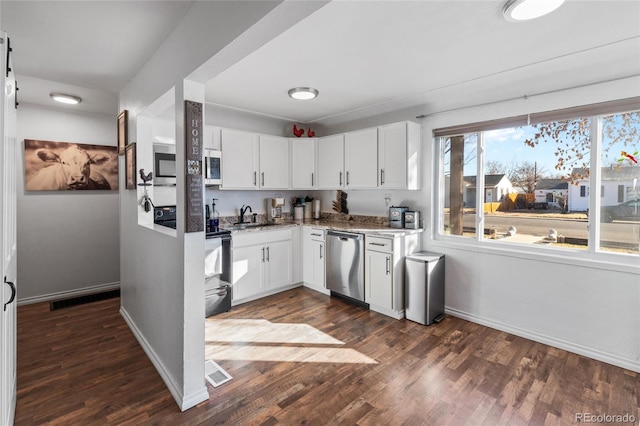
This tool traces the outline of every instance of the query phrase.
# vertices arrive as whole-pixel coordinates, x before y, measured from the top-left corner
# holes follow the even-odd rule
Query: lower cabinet
[[[387,310],[393,309],[393,273],[391,265],[393,254],[371,250],[367,250],[365,260],[367,267],[365,278],[366,293],[368,294],[367,301],[372,308],[377,307]]]
[[[404,260],[406,255],[420,250],[420,243],[419,234],[413,234],[387,238],[373,235],[365,235],[365,302],[369,304],[371,310],[399,319],[404,318]]]
[[[232,260],[232,298],[234,302],[252,300],[288,287],[292,284],[292,234],[290,229],[270,232],[266,231],[242,234],[233,237]]]
[[[303,280],[304,286],[329,295],[329,290],[326,290],[325,281],[325,233],[324,229],[308,227],[303,227],[302,245],[303,257]]]

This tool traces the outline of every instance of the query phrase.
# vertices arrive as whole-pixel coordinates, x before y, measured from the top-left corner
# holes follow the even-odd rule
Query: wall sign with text
[[[203,141],[202,132],[203,126],[202,122],[203,116],[201,103],[185,100],[185,133],[186,185],[185,198],[186,214],[185,233],[204,231],[203,202],[203,187],[202,164]]]

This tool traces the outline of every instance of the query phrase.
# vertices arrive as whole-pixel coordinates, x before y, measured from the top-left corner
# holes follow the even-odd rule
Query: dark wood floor
[[[231,312],[207,319],[207,351],[234,379],[216,389],[208,385],[210,400],[181,414],[168,391],[119,314],[119,298],[50,312],[47,304],[21,306],[18,310],[18,385],[16,425],[92,425],[115,424],[138,425],[281,424],[436,425],[509,425],[576,424],[576,413],[619,415],[629,414],[640,419],[640,375],[629,371],[452,317],[435,326],[426,327],[407,321],[398,321],[302,288],[233,308]]]

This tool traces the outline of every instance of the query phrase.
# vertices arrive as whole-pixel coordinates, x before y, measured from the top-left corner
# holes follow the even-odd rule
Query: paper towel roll
[[[314,218],[316,219],[320,219],[320,200],[318,199],[314,199],[313,203],[314,213]]]

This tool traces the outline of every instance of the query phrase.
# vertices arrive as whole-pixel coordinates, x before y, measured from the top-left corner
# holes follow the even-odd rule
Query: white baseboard
[[[451,308],[445,307],[445,313],[475,323],[515,335],[537,342],[600,361],[619,367],[640,373],[640,362],[584,346],[571,342],[524,329],[500,322],[474,315],[466,312]]]
[[[405,318],[405,310],[395,310],[377,306],[369,304],[369,309],[372,311],[380,313],[398,320]]]
[[[273,289],[241,299],[232,301],[232,306],[240,305],[245,303],[263,298],[272,295],[293,289],[301,286],[301,283],[295,283],[297,284],[292,284],[282,287],[275,289]]]
[[[108,291],[120,289],[120,282],[113,282],[99,285],[70,290],[69,290],[24,298],[18,298],[17,302],[18,306],[44,302],[48,302],[58,300],[76,297]]]
[[[327,288],[317,286],[306,282],[302,282],[302,283],[304,287],[326,295],[330,295],[330,290],[326,289]]]
[[[183,395],[169,371],[165,367],[161,360],[136,326],[134,322],[125,309],[121,307],[120,313],[136,338],[142,348],[160,375],[180,409],[184,411],[200,403],[209,399],[209,395],[203,380],[203,388],[199,391],[193,394],[187,395]]]

